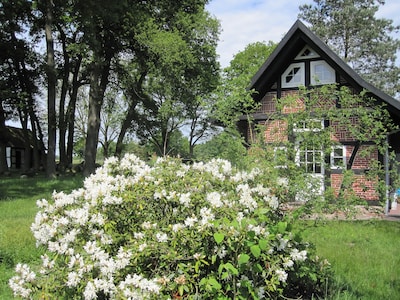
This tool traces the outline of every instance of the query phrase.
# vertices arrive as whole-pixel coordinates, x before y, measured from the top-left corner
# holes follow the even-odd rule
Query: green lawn
[[[13,274],[15,264],[19,262],[31,263],[40,259],[41,249],[35,248],[35,241],[30,229],[32,223],[37,212],[36,201],[43,198],[50,199],[53,191],[70,191],[75,188],[82,186],[83,179],[81,176],[71,177],[62,177],[57,179],[49,180],[43,176],[39,176],[34,178],[4,177],[0,177],[0,280],[0,300],[12,299],[12,295],[11,291],[8,287],[8,280]]]
[[[329,299],[368,299],[400,299],[400,222],[382,221],[331,221],[315,223],[309,221],[296,224],[296,230],[300,232],[304,239],[315,245],[319,256],[329,260],[335,273],[336,284],[330,283],[335,292]],[[40,259],[41,249],[36,249],[34,239],[30,231],[30,226],[33,221],[37,211],[36,200],[43,198],[50,199],[53,190],[68,192],[82,185],[83,177],[68,177],[49,180],[42,176],[34,178],[21,179],[17,177],[11,178],[0,177],[0,300],[12,298],[12,294],[8,286],[8,280],[13,274],[15,264],[19,262],[27,262],[31,264]]]
[[[303,238],[315,245],[318,255],[329,260],[335,273],[338,286],[334,299],[400,299],[400,222],[386,221],[330,221],[316,224],[309,222],[301,224]],[[343,291],[339,292],[341,287]]]

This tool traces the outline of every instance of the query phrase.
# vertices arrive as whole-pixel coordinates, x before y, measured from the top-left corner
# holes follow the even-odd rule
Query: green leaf
[[[208,279],[208,284],[211,285],[214,289],[219,290],[220,290],[222,286],[219,283],[214,277],[212,277]]]
[[[268,241],[264,239],[260,239],[262,240],[259,240],[258,244],[261,250],[266,250],[268,246]]]
[[[235,268],[232,264],[228,262],[228,264],[227,262],[224,266],[226,270],[230,271],[230,273],[234,275],[238,275],[239,273],[237,269],[238,268]]]
[[[225,234],[219,233],[214,233],[214,239],[218,245],[219,244],[223,241],[223,240],[225,236],[223,235]]]
[[[287,224],[288,226],[287,222],[279,222],[277,225],[277,229],[279,233],[285,233],[285,232],[287,228]]]
[[[244,253],[243,253],[239,255],[238,263],[239,265],[244,264],[248,262],[250,258],[250,256]]]
[[[259,246],[257,245],[252,245],[254,246],[250,247],[250,250],[254,257],[257,258],[261,255],[261,250]]]
[[[256,270],[258,272],[262,272],[263,271],[263,267],[259,264],[257,264],[254,266],[254,270]]]

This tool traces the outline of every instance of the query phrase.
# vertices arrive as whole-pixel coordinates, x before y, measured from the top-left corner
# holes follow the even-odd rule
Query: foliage
[[[384,5],[384,1],[378,0],[336,1],[338,0],[314,0],[314,4],[308,4],[300,6],[300,12],[299,17],[312,25],[312,30],[319,36],[346,62],[359,74],[363,75],[368,81],[389,94],[394,96],[398,92],[399,88],[398,78],[400,69],[396,64],[396,55],[400,47],[400,41],[394,38],[392,34],[399,31],[400,25],[394,25],[392,20],[375,17],[380,5]]]
[[[236,167],[241,169],[245,169],[248,167],[246,162],[247,150],[243,144],[242,137],[235,131],[228,128],[216,135],[211,139],[203,144],[199,144],[195,149],[195,159],[199,161],[208,161],[214,158],[218,158],[227,160],[231,162]]]
[[[212,126],[207,112],[210,101],[210,94],[215,88],[218,82],[218,75],[219,66],[215,49],[217,44],[219,29],[219,22],[202,9],[192,14],[177,13],[170,17],[165,19],[166,24],[161,25],[154,22],[147,22],[145,29],[137,38],[142,50],[140,59],[135,55],[124,60],[123,68],[120,72],[123,83],[123,88],[130,106],[126,114],[124,122],[124,128],[135,128],[135,133],[142,143],[152,142],[157,148],[157,152],[166,155],[171,152],[170,140],[175,131],[182,130],[182,126],[186,125],[190,142],[189,154],[192,154],[194,145],[201,139]]]
[[[214,118],[226,126],[234,127],[240,115],[246,115],[249,119],[251,113],[257,108],[251,95],[254,91],[248,90],[251,79],[275,48],[277,45],[270,41],[266,44],[261,42],[250,44],[241,52],[237,53],[231,62],[229,67],[225,68],[222,75],[222,81],[216,92],[217,99],[214,110]]]
[[[310,297],[323,294],[325,280],[329,278],[329,269],[326,261],[319,261],[305,243],[292,233],[290,224],[280,217],[278,200],[261,181],[260,170],[254,169],[249,172],[236,172],[229,163],[222,160],[186,165],[171,159],[159,159],[150,167],[133,155],[127,155],[120,161],[112,157],[93,175],[85,180],[83,188],[68,193],[53,193],[53,201],[41,200],[37,202],[40,208],[32,227],[37,244],[48,249],[42,257],[42,265],[37,269],[20,263],[16,267],[17,274],[9,281],[14,293],[23,297],[85,299],[107,298],[156,299],[231,299],[276,299],[280,297]]]

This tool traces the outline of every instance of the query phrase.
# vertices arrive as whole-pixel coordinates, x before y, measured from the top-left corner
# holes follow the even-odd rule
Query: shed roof
[[[25,148],[25,133],[23,129],[9,126],[5,126],[7,127],[0,127],[0,141],[4,143],[5,145],[9,147],[20,148]],[[34,141],[34,137],[32,131],[28,129],[29,144],[32,149],[33,147]],[[41,144],[39,140],[39,148]]]

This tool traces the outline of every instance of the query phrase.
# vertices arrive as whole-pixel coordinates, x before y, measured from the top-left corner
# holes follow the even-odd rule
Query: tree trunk
[[[72,80],[72,84],[70,96],[70,102],[69,100],[66,116],[68,127],[67,150],[66,149],[67,155],[67,159],[68,165],[72,167],[73,159],[74,136],[75,126],[75,115],[77,99],[78,91],[81,85],[78,80],[79,72],[82,60],[82,56],[79,56],[77,61],[75,63]]]
[[[130,96],[130,101],[127,114],[124,120],[123,120],[120,132],[116,145],[115,156],[121,157],[123,145],[123,141],[127,131],[132,124],[135,117],[135,109],[140,99],[146,99],[147,95],[143,94],[142,86],[148,72],[142,72],[140,77],[137,83],[135,88],[131,89]]]
[[[122,123],[121,129],[117,140],[115,152],[115,156],[120,157],[121,157],[123,148],[123,141],[125,136],[128,129],[131,125],[133,120],[134,120],[135,113],[134,111],[136,104],[132,105],[133,101],[132,101],[129,106],[127,115],[126,116]]]
[[[100,125],[100,116],[104,95],[105,89],[108,83],[108,73],[109,75],[111,57],[105,59],[103,64],[101,58],[95,56],[91,71],[90,80],[89,105],[88,117],[87,134],[85,148],[85,163],[83,172],[84,176],[88,176],[94,172],[96,168],[96,159]]]
[[[64,62],[62,82],[61,93],[60,93],[59,116],[58,126],[59,130],[59,170],[64,171],[68,164],[68,160],[66,150],[66,140],[67,120],[67,116],[65,112],[65,105],[67,93],[69,86],[70,61],[69,55],[67,49],[66,40],[66,36],[62,28],[58,27],[58,30],[60,34],[61,38],[63,52]]]
[[[48,177],[52,178],[56,176],[56,165],[55,161],[56,141],[56,110],[55,106],[56,88],[56,77],[54,55],[54,44],[52,34],[52,26],[53,20],[52,7],[53,5],[52,0],[47,0],[46,18],[45,31],[46,36],[47,58],[48,101],[47,105],[48,111],[48,138],[47,161],[46,172]]]
[[[95,169],[98,139],[100,124],[100,115],[102,103],[101,94],[99,83],[100,73],[101,68],[96,64],[91,72],[90,79],[89,106],[88,116],[87,131],[87,135],[85,147],[85,157],[84,172],[84,176],[88,176],[93,173],[94,173]]]

